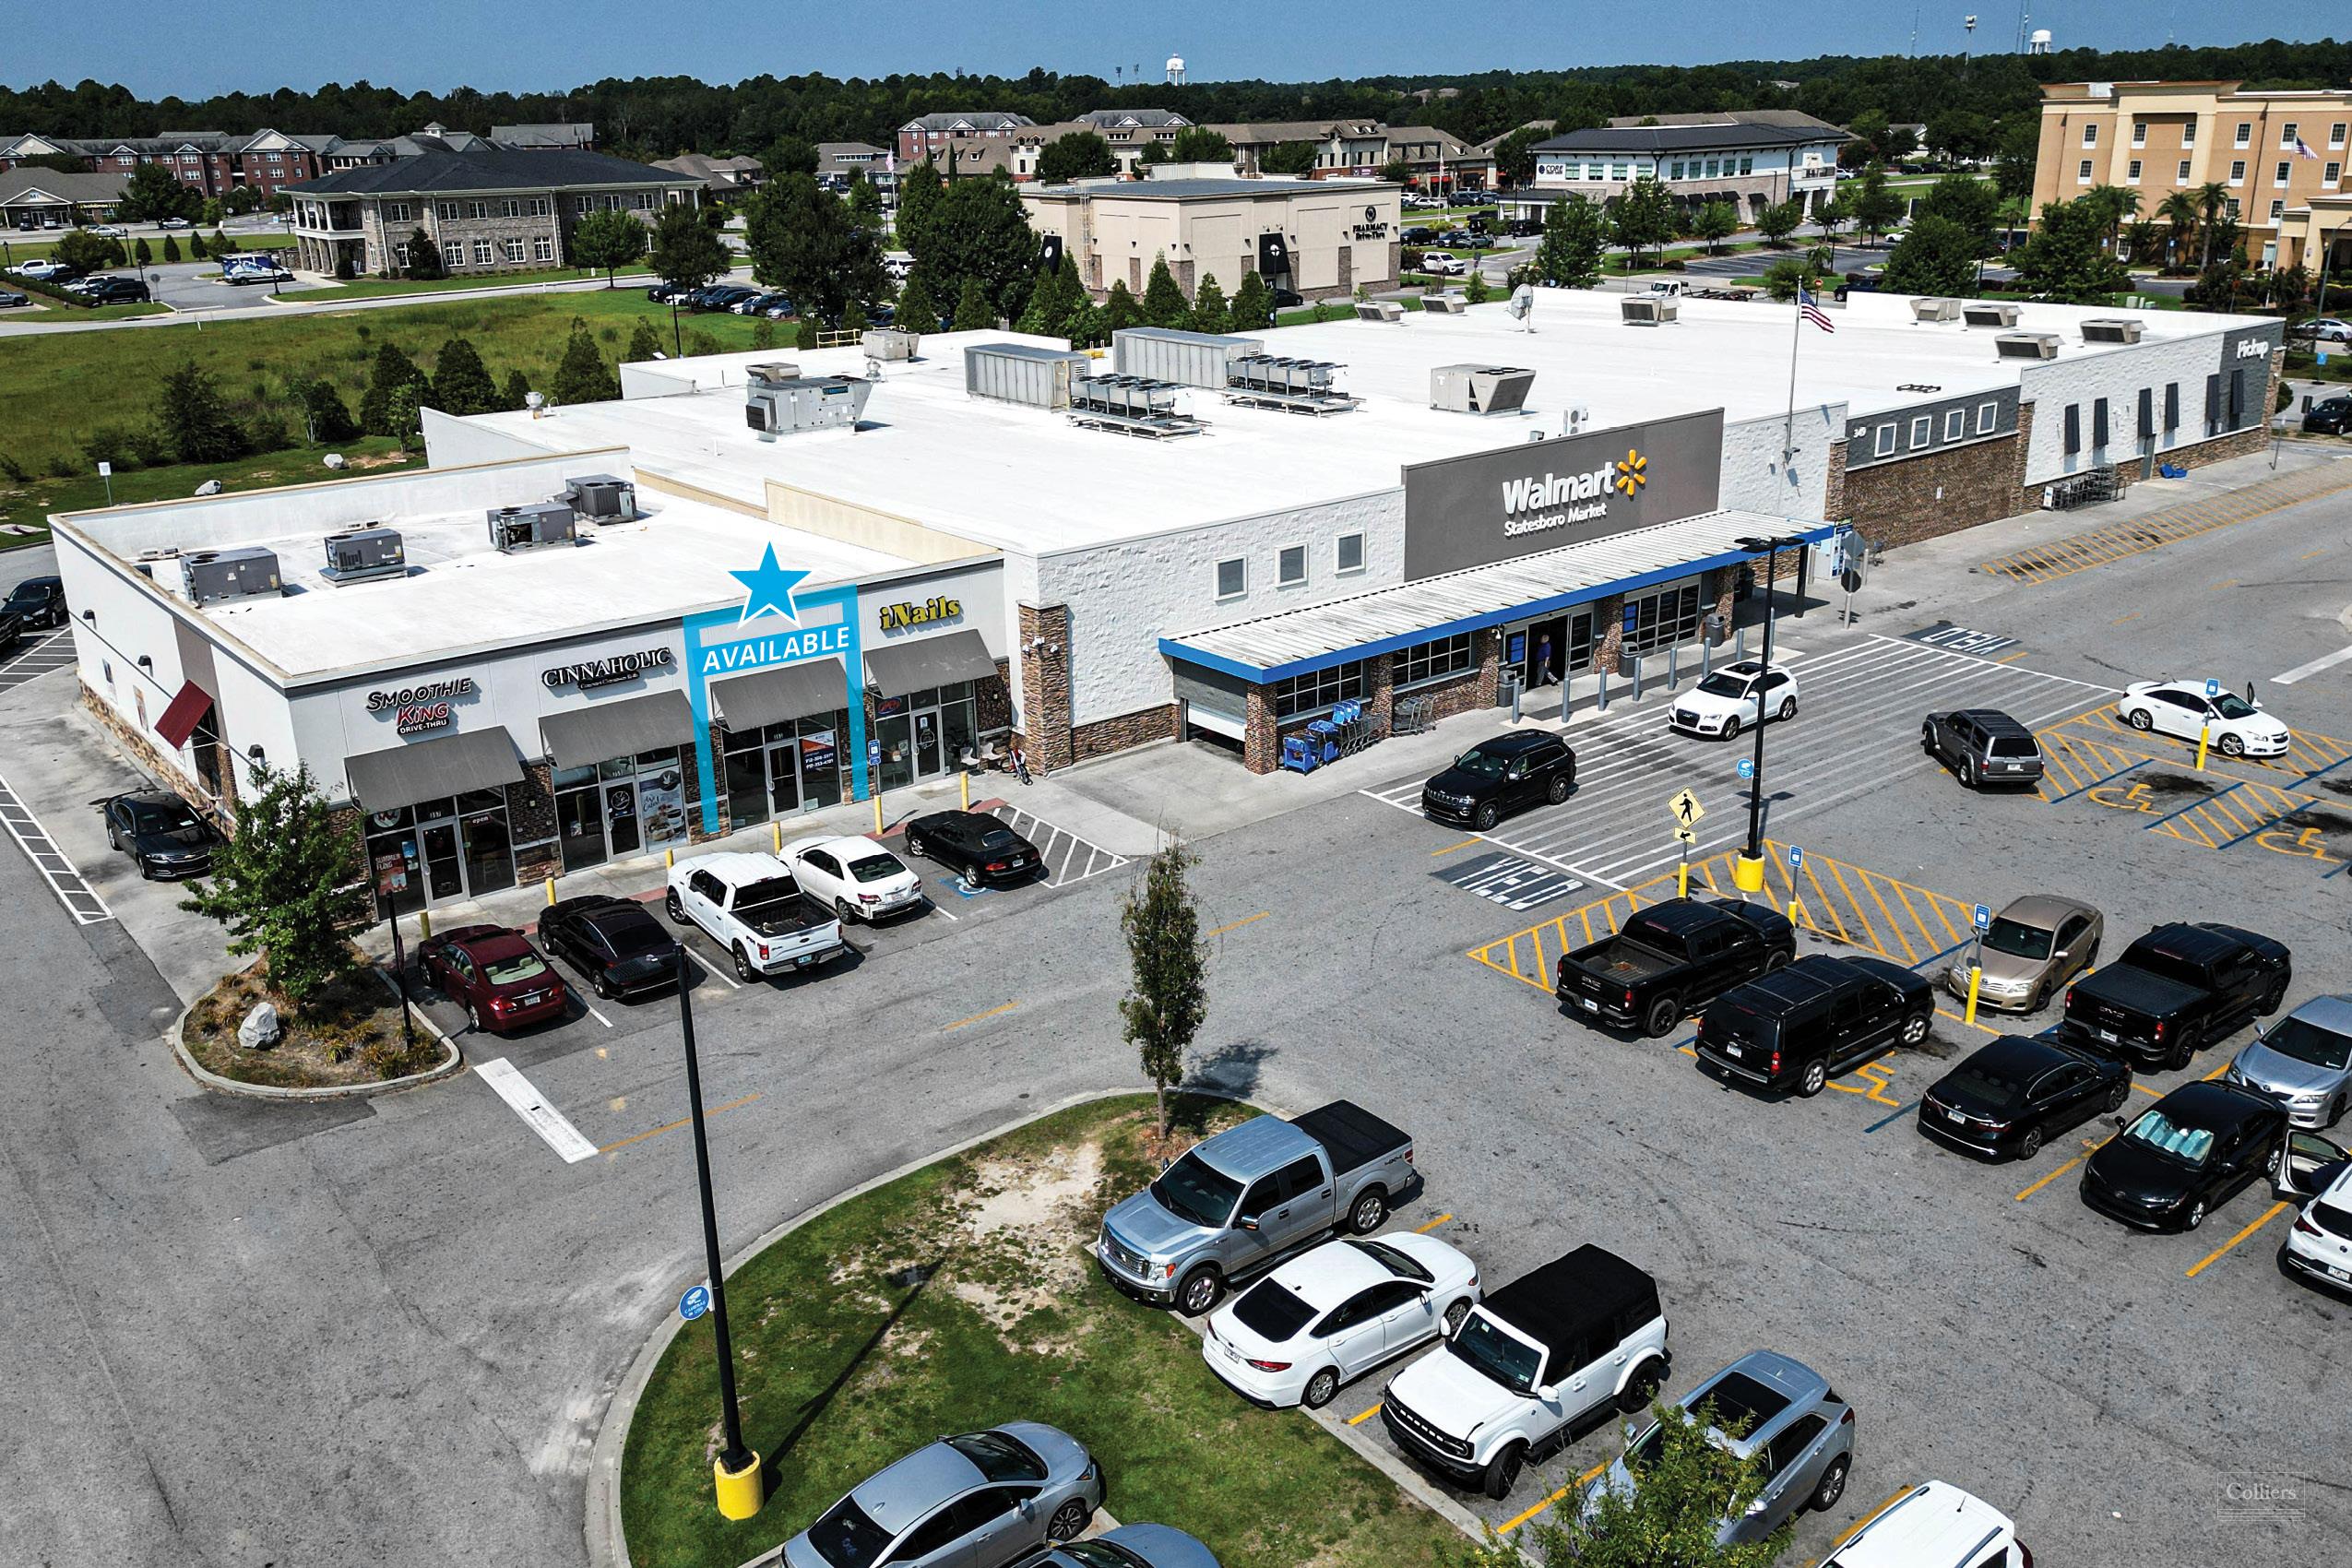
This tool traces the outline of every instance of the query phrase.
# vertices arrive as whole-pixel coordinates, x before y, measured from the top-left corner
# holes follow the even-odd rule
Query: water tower
[[[1182,85],[1185,81],[1185,63],[1182,55],[1171,55],[1166,60],[1164,81],[1170,85]]]
[[[2046,55],[2051,52],[2052,31],[2047,28],[2034,30],[2029,37],[2028,54]]]

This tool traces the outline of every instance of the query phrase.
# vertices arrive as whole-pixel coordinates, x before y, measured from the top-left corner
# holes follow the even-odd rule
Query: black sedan
[[[675,982],[680,944],[662,923],[639,903],[605,895],[584,895],[549,905],[538,927],[542,947],[584,976],[597,997],[624,999],[661,989]]]
[[[2093,1154],[2085,1163],[2080,1189],[2084,1204],[2128,1225],[2146,1230],[2191,1230],[2244,1187],[2275,1172],[2282,1160],[2288,1130],[2284,1110],[2275,1102],[2251,1090],[2215,1081],[2196,1081],[2174,1089]]]
[[[131,855],[144,879],[173,879],[204,875],[209,871],[214,849],[221,842],[219,833],[182,798],[169,790],[148,790],[120,794],[101,802],[110,849]]]
[[[22,618],[4,607],[0,607],[0,651],[15,647],[22,639],[24,629]]]
[[[2303,417],[2300,428],[2304,434],[2341,435],[2352,433],[2352,398],[2337,396],[2316,402]]]
[[[54,576],[28,577],[17,584],[0,609],[18,616],[25,629],[55,629],[65,625],[68,612],[62,579]]]
[[[1043,861],[1034,845],[994,816],[984,813],[952,811],[932,814],[911,820],[906,826],[906,845],[909,855],[927,858],[958,872],[966,886],[1007,885],[1028,881],[1041,873]]]
[[[2004,1035],[1980,1048],[1929,1089],[1919,1103],[1918,1123],[1920,1133],[1974,1154],[2031,1159],[2047,1141],[2099,1113],[2120,1111],[2129,1096],[2132,1075],[2121,1063],[2077,1051],[2054,1041],[2019,1035]]]

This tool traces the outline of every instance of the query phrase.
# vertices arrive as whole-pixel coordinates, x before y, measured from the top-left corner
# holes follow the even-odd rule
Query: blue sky
[[[1395,0],[1283,6],[1258,0],[1198,0],[1144,6],[1081,0],[903,1],[891,6],[789,0],[784,5],[652,5],[644,0],[400,0],[372,6],[326,0],[241,0],[210,7],[138,0],[72,6],[8,0],[0,6],[0,79],[18,88],[45,79],[119,81],[146,97],[367,80],[401,89],[553,89],[609,76],[685,74],[720,82],[766,72],[869,76],[940,68],[1018,75],[1033,65],[1105,77],[1140,64],[1152,81],[1168,53],[1186,56],[1194,79],[1313,79],[1374,74],[1553,67],[1639,61],[1664,63],[1906,52],[1917,23],[1918,53],[1955,52],[1963,46],[1961,1],[1810,0],[1782,5],[1497,0],[1467,5]],[[2052,28],[2060,44],[2118,47],[2323,36],[2332,13],[2346,31],[2352,16],[2326,4],[2274,0],[2037,0],[2031,25]],[[2017,29],[2018,6],[1983,0],[1976,36],[1980,53],[2010,48]]]

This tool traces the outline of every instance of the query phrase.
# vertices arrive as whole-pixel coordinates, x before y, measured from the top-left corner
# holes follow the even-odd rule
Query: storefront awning
[[[581,708],[541,716],[540,727],[552,764],[558,768],[576,767],[695,742],[692,707],[683,692],[667,691],[593,703]]]
[[[902,696],[921,689],[996,675],[996,662],[978,631],[967,628],[938,636],[874,647],[864,654],[869,682],[885,697]]]
[[[711,689],[722,724],[738,732],[845,707],[849,700],[843,663],[838,658],[825,658],[764,670],[712,683]]]
[[[461,732],[348,757],[345,772],[354,799],[369,811],[386,811],[469,790],[496,788],[521,780],[523,774],[519,754],[508,731],[503,728]]]
[[[212,695],[193,682],[186,682],[182,686],[155,724],[156,732],[175,750],[184,746],[212,705]]]

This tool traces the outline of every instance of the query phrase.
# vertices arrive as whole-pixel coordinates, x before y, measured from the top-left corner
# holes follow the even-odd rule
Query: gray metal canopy
[[[712,683],[711,691],[722,723],[731,731],[742,731],[845,707],[849,699],[844,666],[840,659],[831,657],[771,668]]]
[[[671,746],[689,744],[695,740],[692,707],[683,693],[671,690],[592,703],[582,708],[541,716],[540,728],[551,762],[559,769],[580,766]]]
[[[353,798],[369,811],[387,811],[469,790],[493,789],[519,781],[524,777],[520,757],[510,733],[504,727],[464,731],[351,756],[345,761],[346,773]]]
[[[871,683],[885,697],[903,696],[917,690],[997,674],[996,661],[979,632],[966,627],[944,635],[873,647],[865,652],[865,665]]]

